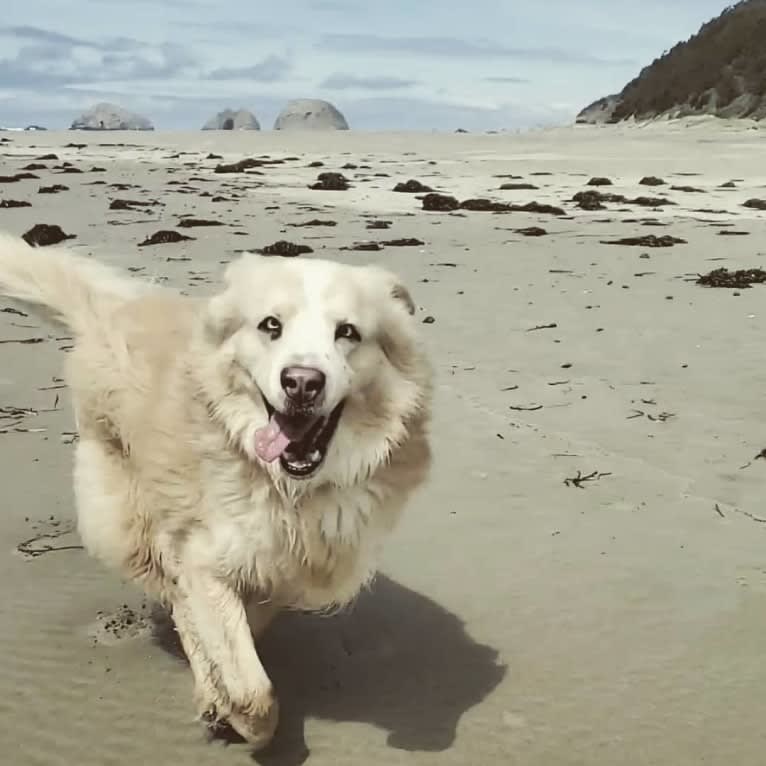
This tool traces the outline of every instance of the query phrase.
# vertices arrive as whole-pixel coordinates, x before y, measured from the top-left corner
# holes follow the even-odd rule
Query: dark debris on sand
[[[385,220],[371,220],[366,225],[366,229],[371,230],[376,230],[389,229],[392,223],[391,221]]]
[[[283,240],[281,240],[254,251],[260,254],[268,256],[295,257],[305,253],[312,253],[313,249],[306,245],[293,243]]]
[[[339,248],[343,250],[362,251],[379,251],[383,249],[382,245],[380,243],[372,241],[366,242],[358,242],[353,245],[349,247]]]
[[[650,186],[657,186],[664,185],[667,183],[662,179],[655,176],[645,176],[639,181],[639,185]]]
[[[397,183],[393,189],[394,192],[407,193],[429,193],[434,191],[432,188],[415,179],[407,180],[409,181]]]
[[[537,190],[540,188],[534,184],[528,183],[523,183],[509,182],[507,183],[503,183],[499,188],[499,190]]]
[[[187,228],[204,227],[221,226],[225,225],[223,222],[209,219],[185,218],[178,222],[178,228]]]
[[[704,275],[700,275],[695,284],[697,284],[709,287],[720,288],[746,289],[750,288],[752,284],[758,284],[766,282],[766,271],[759,268],[747,269],[732,271],[722,267],[711,271]]]
[[[298,223],[289,223],[288,226],[293,227],[335,227],[337,224],[337,222],[333,220],[312,219],[307,221]]]
[[[22,201],[10,199],[0,200],[0,209],[20,208],[27,207],[31,207],[31,203],[26,201]]]
[[[660,207],[668,205],[676,205],[673,201],[663,197],[652,197],[641,196],[627,200],[628,203],[648,207]]]
[[[140,247],[154,245],[176,243],[194,239],[194,238],[172,230],[160,230],[149,236],[142,242],[137,245]]]
[[[566,214],[563,209],[552,205],[532,201],[523,205],[511,205],[509,210],[513,211],[535,213],[562,216]]]
[[[248,170],[262,166],[264,162],[256,159],[248,158],[234,163],[222,164],[217,165],[214,169],[214,173],[220,174],[243,173]]]
[[[743,207],[751,209],[760,210],[766,210],[766,200],[756,198],[752,198],[743,203]]]
[[[443,212],[457,210],[460,206],[459,201],[453,196],[436,193],[428,193],[422,199],[422,208],[425,210]]]
[[[485,198],[470,198],[460,202],[455,198],[451,196],[431,193],[422,198],[422,205],[424,210],[449,211],[460,209],[472,211],[500,213],[521,212],[556,215],[561,216],[565,215],[565,211],[558,207],[533,201],[525,204],[512,204],[490,200]]]
[[[308,186],[313,190],[343,191],[350,188],[348,180],[343,174],[335,172],[325,172],[319,174],[315,183]]]
[[[151,207],[159,204],[155,202],[123,199],[115,199],[110,202],[109,209],[112,210],[125,210],[132,211],[141,208]]]
[[[426,243],[416,238],[398,238],[400,239],[385,240],[380,243],[385,246],[399,247],[422,246]]]
[[[606,194],[595,190],[579,191],[573,196],[572,201],[576,202],[581,209],[588,210],[601,210],[605,209],[605,203],[633,204],[645,207],[660,207],[668,205],[675,205],[672,201],[663,197],[653,197],[641,196],[631,199],[619,194]]]
[[[62,184],[54,184],[50,186],[43,186],[39,187],[38,192],[40,194],[55,194],[70,190],[68,189],[70,188]]]
[[[611,179],[604,177],[593,177],[587,182],[586,186],[605,186],[612,185]]]
[[[42,224],[37,224],[21,236],[31,246],[45,246],[54,245],[66,240],[75,238],[77,235],[68,235],[58,225]]]
[[[688,193],[706,193],[706,190],[696,187],[685,185],[674,185],[670,187],[672,191],[678,191]]]
[[[471,211],[490,212],[509,212],[511,208],[509,204],[495,201],[484,198],[469,198],[459,203],[459,208]]]
[[[605,209],[605,202],[620,203],[626,202],[626,198],[622,195],[612,194],[605,194],[595,190],[579,191],[572,197],[572,201],[576,202],[579,208],[590,211]]]
[[[652,234],[633,237],[628,237],[610,241],[601,241],[602,244],[612,245],[639,246],[655,248],[666,247],[671,247],[676,244],[687,244],[686,240],[668,235],[657,236]]]
[[[11,176],[0,176],[0,183],[13,183],[17,182],[21,180],[30,179],[35,179],[40,178],[32,173],[22,172],[24,173],[17,173]]]
[[[524,236],[529,237],[538,237],[546,235],[547,231],[543,228],[535,226],[531,226],[533,227],[528,227],[516,229],[516,232]]]

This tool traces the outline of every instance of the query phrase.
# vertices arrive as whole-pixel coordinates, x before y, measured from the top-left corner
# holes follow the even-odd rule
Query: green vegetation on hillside
[[[763,109],[766,98],[766,0],[745,0],[724,10],[721,15],[703,25],[698,33],[685,42],[679,43],[647,67],[623,89],[610,122],[616,122],[632,116],[638,118],[649,117],[680,107],[688,113],[701,112],[725,114],[728,106],[732,116],[747,116]]]

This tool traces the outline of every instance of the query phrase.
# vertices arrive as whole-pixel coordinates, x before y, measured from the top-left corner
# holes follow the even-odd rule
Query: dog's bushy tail
[[[75,254],[65,248],[31,248],[23,239],[0,233],[0,294],[29,305],[50,320],[63,325],[79,334],[105,318],[119,305],[150,290],[149,284],[132,280],[127,274],[86,257]]]

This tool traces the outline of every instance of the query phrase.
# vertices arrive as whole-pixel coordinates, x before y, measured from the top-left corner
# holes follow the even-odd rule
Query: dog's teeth
[[[314,463],[318,462],[321,458],[321,454],[320,450],[314,450],[308,457],[310,461]]]

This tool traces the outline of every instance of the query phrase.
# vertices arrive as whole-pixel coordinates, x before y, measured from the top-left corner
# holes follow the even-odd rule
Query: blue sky
[[[730,4],[719,0],[353,0],[227,0],[8,0],[0,17],[0,125],[39,123],[51,128],[66,127],[79,112],[96,101],[111,100],[149,117],[158,129],[196,129],[212,114],[227,106],[250,108],[266,128],[289,98],[316,97],[330,100],[344,112],[352,128],[379,130],[431,130],[524,128],[571,121],[578,110],[597,98],[617,90],[666,49],[697,31],[700,25]]]

